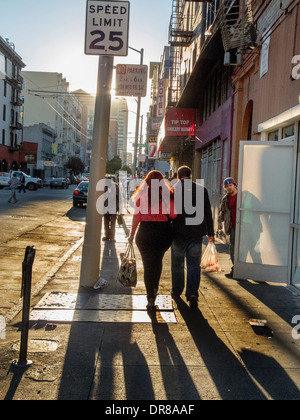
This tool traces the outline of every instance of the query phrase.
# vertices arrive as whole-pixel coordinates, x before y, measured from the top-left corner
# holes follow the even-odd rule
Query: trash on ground
[[[250,325],[254,326],[265,327],[267,324],[267,320],[259,319],[250,319],[249,322]]]
[[[93,287],[95,290],[99,289],[103,287],[107,284],[107,281],[104,279],[100,277],[99,279]]]

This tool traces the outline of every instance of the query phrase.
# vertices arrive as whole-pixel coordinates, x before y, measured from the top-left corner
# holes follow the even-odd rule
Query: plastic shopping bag
[[[202,272],[213,272],[224,271],[219,267],[216,248],[214,242],[209,242],[202,257],[201,262],[201,268]]]
[[[122,260],[118,275],[118,281],[123,285],[127,287],[135,287],[137,283],[137,273],[136,260],[133,245],[132,243],[128,243],[127,247],[126,248],[124,256]]]

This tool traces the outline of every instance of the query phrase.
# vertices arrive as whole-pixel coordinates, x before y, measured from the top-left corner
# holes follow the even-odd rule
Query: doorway
[[[289,276],[291,261],[291,217],[294,198],[293,184],[294,174],[294,141],[272,142],[250,142],[242,141],[240,145],[239,168],[239,183],[237,203],[237,218],[235,252],[234,277],[242,279],[250,279],[262,282],[274,282],[290,284]],[[298,250],[295,254],[295,268],[299,266],[299,225],[297,232],[296,239]],[[299,218],[299,206],[297,210]]]

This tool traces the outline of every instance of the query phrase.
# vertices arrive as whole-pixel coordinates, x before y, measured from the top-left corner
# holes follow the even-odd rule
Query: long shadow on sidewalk
[[[244,349],[239,353],[248,370],[251,374],[268,394],[270,399],[277,400],[300,400],[300,390],[282,367],[274,358],[258,352],[253,351],[246,349]],[[262,369],[259,367],[265,367]]]
[[[165,392],[168,400],[198,400],[201,398],[191,375],[170,331],[168,324],[160,324],[153,322],[152,326],[155,336],[161,371]]]
[[[194,342],[213,381],[222,400],[253,400],[264,399],[263,395],[259,390],[248,374],[245,368],[235,355],[216,333],[204,317],[199,309],[191,311],[187,304],[181,299],[177,299],[177,305],[178,309],[186,323],[188,329]]]
[[[297,377],[299,377],[299,372],[293,368],[299,366],[300,359],[300,355],[298,347],[294,341],[290,338],[292,329],[289,329],[288,325],[281,326],[283,332],[285,327],[287,331],[283,333],[276,331],[277,324],[281,319],[291,326],[291,321],[293,314],[297,313],[297,308],[299,308],[299,299],[291,294],[286,288],[279,285],[274,286],[266,283],[257,283],[244,280],[232,280],[232,285],[224,284],[215,276],[206,273],[207,276],[224,296],[231,301],[232,306],[239,309],[245,318],[262,318],[261,312],[271,315],[271,321],[267,324],[271,327],[252,327],[255,334],[261,336],[266,337],[269,343],[271,338],[272,344],[268,346],[270,351],[277,355],[278,361],[271,356],[258,352],[247,349],[242,349],[238,354],[247,370],[266,393],[270,399],[300,399],[300,391],[298,387],[288,375],[283,367],[280,363],[280,360],[288,366],[292,367],[290,371]],[[249,299],[244,293],[240,294],[241,290],[249,292]],[[257,305],[256,300],[266,306]],[[272,326],[273,321],[275,324],[274,332]]]
[[[118,323],[74,322],[71,327],[57,400],[70,399],[74,400],[103,399],[109,400],[118,399],[143,399],[147,398],[154,399],[154,393],[147,363],[144,356],[136,343],[132,342],[132,323]],[[116,280],[119,264],[115,243],[108,241],[104,243],[103,256],[100,272],[103,277],[108,280],[107,293],[114,293],[118,287]],[[103,291],[79,288],[78,293],[87,293],[87,301],[89,296]],[[131,289],[127,288],[125,293],[131,293]]]

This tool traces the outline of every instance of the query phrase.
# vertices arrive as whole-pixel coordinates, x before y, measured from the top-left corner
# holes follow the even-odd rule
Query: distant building
[[[81,145],[83,146],[84,154],[82,160],[85,164],[88,171],[89,169],[91,156],[94,124],[95,102],[95,97],[80,89],[73,92],[83,106],[82,111],[82,130]],[[119,137],[121,137],[121,144],[123,145],[125,135],[122,129],[120,134],[119,131],[119,123],[123,128],[124,126],[123,118],[127,119],[127,114],[122,114],[118,117],[116,112],[110,119],[108,143],[108,148],[107,159],[110,160],[116,155],[120,155],[121,159],[119,144]],[[127,131],[126,133],[126,140],[127,138]]]
[[[6,171],[13,169],[26,168],[26,163],[24,159],[24,153],[22,153],[23,117],[23,105],[24,101],[21,92],[23,80],[21,76],[21,71],[25,66],[20,56],[16,53],[14,44],[0,37],[0,171]]]
[[[33,176],[37,176],[43,178],[51,177],[52,175],[56,176],[57,174],[56,169],[57,165],[55,161],[56,154],[56,150],[55,145],[56,135],[55,130],[43,123],[39,123],[28,127],[24,127],[24,135],[23,133],[24,142],[35,143],[38,145],[37,152],[37,157],[35,162],[31,162],[31,158],[27,157],[27,165],[28,173]]]
[[[118,155],[118,121],[116,120],[111,119],[110,121],[109,128],[108,148],[108,158],[109,160],[113,159],[114,156]]]
[[[80,88],[79,90],[72,92],[82,104],[82,115],[81,138],[81,159],[84,163],[87,171],[89,170],[90,164],[92,145],[93,131],[94,123],[95,101],[95,96],[89,94]]]
[[[43,123],[55,130],[56,136],[55,155],[54,159],[56,166],[58,176],[62,176],[67,174],[65,166],[69,158],[74,156],[79,158],[82,156],[81,149],[81,144],[82,128],[81,124],[82,114],[82,104],[75,95],[69,92],[69,84],[61,73],[47,72],[23,71],[22,75],[24,79],[24,86],[23,90],[24,100],[24,126],[28,126]]]
[[[111,108],[111,112],[110,119],[118,121],[118,138],[117,153],[122,160],[122,165],[127,165],[127,151],[128,129],[128,108],[126,99],[120,98],[112,101]]]

